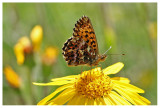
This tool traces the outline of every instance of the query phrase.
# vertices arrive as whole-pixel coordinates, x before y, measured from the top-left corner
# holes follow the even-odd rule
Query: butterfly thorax
[[[94,60],[89,62],[90,63],[89,66],[97,66],[99,62],[101,62],[105,61],[105,60],[107,56],[105,55],[98,55],[96,60],[95,58]]]

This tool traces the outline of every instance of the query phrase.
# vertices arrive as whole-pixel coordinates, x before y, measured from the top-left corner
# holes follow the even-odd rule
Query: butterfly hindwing
[[[67,40],[67,43],[66,41],[62,49],[63,50],[63,54],[64,58],[68,64],[68,66],[72,66],[83,65],[90,64],[91,61],[95,59],[96,55],[91,53],[95,52],[93,51],[95,50],[91,49],[89,45],[82,39],[81,38],[77,38],[71,37],[71,38]]]

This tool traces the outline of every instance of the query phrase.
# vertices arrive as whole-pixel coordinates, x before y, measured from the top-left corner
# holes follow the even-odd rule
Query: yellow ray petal
[[[137,104],[138,105],[147,105],[151,103],[149,101],[145,102],[147,99],[144,101],[144,96],[142,100],[142,98],[143,97],[138,94],[134,92],[127,92],[129,91],[125,92],[131,97],[132,97],[132,98]]]
[[[86,104],[84,105],[94,105],[94,99],[90,99],[88,97],[86,100]]]
[[[113,103],[114,101],[116,105],[124,105],[119,101],[117,99],[117,97],[116,99],[112,93],[111,93],[108,95],[111,101],[112,99]]]
[[[117,105],[117,104],[114,99],[111,99],[113,98],[109,95],[107,95],[107,96],[109,100],[112,104],[113,105]]]
[[[79,103],[80,98],[79,94],[75,94],[69,101],[67,104],[68,105],[77,105],[78,101]]]
[[[136,104],[132,98],[128,95],[126,94],[125,90],[121,89],[123,88],[117,87],[112,88],[118,92],[118,93],[129,101],[133,104],[136,105]]]
[[[97,102],[95,98],[93,104],[94,105],[98,105],[98,104]]]
[[[88,97],[85,101],[84,105],[87,105],[88,101]]]
[[[118,87],[120,86],[126,88],[128,90],[139,93],[144,93],[144,90],[141,89],[133,85],[124,83],[119,81],[116,81],[112,82],[116,84],[114,85]]]
[[[149,105],[152,103],[149,101],[149,100],[142,96],[139,96],[143,101]]]
[[[69,84],[62,86],[57,89],[52,93],[43,99],[37,104],[39,105],[45,105],[47,101],[48,101],[58,93],[65,89],[73,86],[73,84]]]
[[[138,106],[139,105],[148,105],[148,104],[134,97],[132,97]]]
[[[134,92],[128,91],[126,89],[123,89],[119,87],[119,88],[117,87],[113,89],[120,93],[121,95],[123,95],[126,99],[129,100],[132,104],[134,104],[134,105],[147,105],[150,104],[150,101],[136,93]],[[143,98],[143,99],[142,98]],[[144,99],[144,100],[143,100]],[[146,100],[145,100],[146,99]]]
[[[77,105],[85,105],[85,103],[87,99],[86,97],[82,96],[80,96],[80,100],[78,102],[77,100]]]
[[[73,80],[79,76],[77,75],[71,75],[69,76],[58,78],[51,79],[51,81],[55,81],[68,80]]]
[[[63,85],[75,82],[73,81],[54,81],[56,82],[43,83],[37,83],[33,82],[34,85],[45,86],[49,86],[52,85],[50,86],[57,85]]]
[[[101,102],[103,101],[99,98],[96,98],[95,101],[95,105],[105,105]]]
[[[115,74],[119,72],[124,66],[124,64],[120,62],[116,63],[102,70],[104,73],[105,74],[109,75],[110,74]]]
[[[104,101],[106,105],[114,105],[108,97],[106,97],[108,96],[104,97]]]
[[[102,105],[106,105],[105,101],[103,100],[105,99],[101,97],[100,100],[102,103]]]
[[[125,83],[130,83],[130,80],[128,78],[120,77],[114,77],[110,79],[113,80],[119,81]]]
[[[83,96],[78,94],[77,94],[66,104],[69,105],[85,105],[86,99],[88,99]]]
[[[65,90],[55,98],[52,100],[46,103],[51,103],[51,105],[63,105],[64,104],[69,100],[75,95],[75,89],[69,88]]]
[[[52,105],[52,102],[48,103],[45,104],[47,105]]]
[[[123,98],[114,91],[111,91],[112,96],[118,100],[116,101],[118,101],[124,105],[131,105],[128,101]]]

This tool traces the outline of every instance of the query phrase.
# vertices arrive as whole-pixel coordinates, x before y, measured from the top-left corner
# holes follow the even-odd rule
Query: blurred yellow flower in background
[[[130,80],[126,78],[122,77],[116,77],[110,78],[108,75],[117,73],[123,68],[124,64],[120,62],[117,63],[112,65],[102,70],[101,69],[100,67],[87,71],[85,71],[82,73],[78,75],[72,75],[60,78],[51,79],[52,82],[46,83],[32,83],[36,85],[47,86],[52,85],[50,86],[59,85],[64,85],[57,89],[51,94],[46,97],[39,102],[38,105],[61,105],[65,104],[70,105],[149,105],[150,101],[143,97],[138,94],[139,93],[144,93],[144,90],[130,84]],[[61,92],[57,97],[56,95],[60,92]]]
[[[42,58],[42,62],[47,65],[51,65],[55,63],[57,60],[58,53],[58,49],[54,47],[50,47],[52,46],[48,47],[45,49],[44,55],[43,53]]]
[[[15,88],[19,88],[20,86],[20,78],[16,72],[9,66],[6,66],[4,69],[4,74],[6,79],[11,86]]]
[[[29,54],[32,53],[32,46],[30,41],[28,37],[26,36],[21,37],[18,41],[18,42],[14,47],[14,52],[16,56],[17,60],[17,63],[20,65],[24,63],[25,58],[25,54]]]
[[[41,26],[39,25],[37,25],[32,29],[30,37],[32,41],[32,44],[30,40],[27,36],[25,36],[21,37],[18,41],[14,47],[14,52],[16,56],[17,60],[17,62],[20,66],[21,65],[23,64],[25,60],[25,56],[28,54],[30,54],[34,51],[32,50],[37,51],[39,50],[43,35],[43,31]]]
[[[38,51],[40,49],[40,45],[43,37],[43,30],[41,26],[40,25],[36,25],[32,30],[30,36],[30,37],[32,41],[34,51]]]
[[[152,39],[156,39],[157,37],[157,22],[150,22],[148,25],[148,27],[149,33]]]

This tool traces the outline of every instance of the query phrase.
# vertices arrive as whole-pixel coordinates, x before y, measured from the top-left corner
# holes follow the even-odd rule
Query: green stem
[[[23,97],[20,89],[19,88],[15,88],[15,92],[19,95],[20,101],[22,105],[25,105],[26,103]]]
[[[33,106],[36,102],[36,100],[34,94],[32,82],[33,81],[32,76],[32,70],[35,65],[34,56],[35,55],[28,55],[26,58],[24,65],[26,65],[28,68],[29,69],[27,73],[27,85],[28,89],[27,87],[29,94],[28,92],[29,95],[30,100],[31,98],[31,104],[33,104]]]
[[[49,81],[48,78],[51,73],[52,69],[52,66],[48,66],[44,64],[42,66],[43,80],[44,84],[45,83]],[[44,87],[44,96],[48,95],[48,87],[46,87],[48,86]]]

